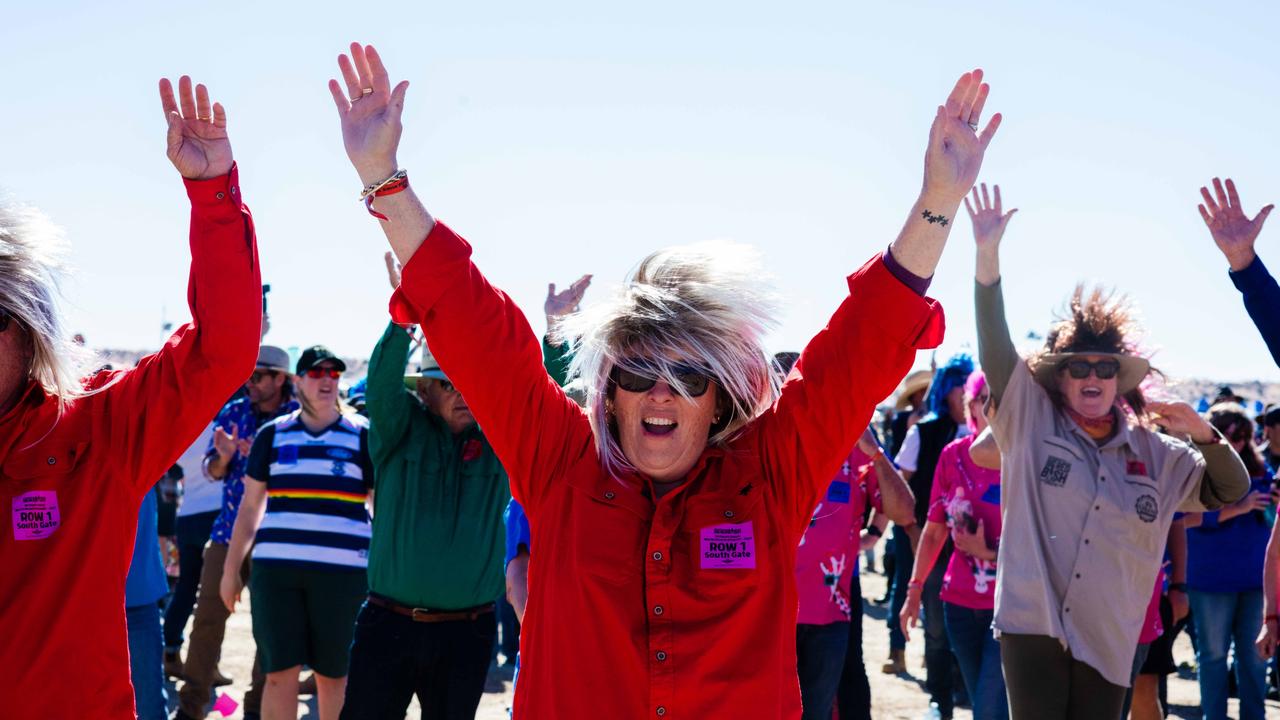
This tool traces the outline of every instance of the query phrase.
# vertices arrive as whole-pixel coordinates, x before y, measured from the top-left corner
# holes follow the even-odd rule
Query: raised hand
[[[340,117],[344,145],[349,158],[365,186],[389,178],[398,170],[397,151],[403,128],[401,121],[408,81],[401,81],[392,89],[387,71],[379,55],[372,45],[363,46],[353,42],[350,47],[351,55],[341,54],[337,60],[344,82],[329,79],[329,87]]]
[[[1215,191],[1212,196],[1205,186],[1200,191],[1204,202],[1197,207],[1215,242],[1230,264],[1233,271],[1245,270],[1255,257],[1254,244],[1263,224],[1274,207],[1270,205],[1264,206],[1253,219],[1249,219],[1243,212],[1234,182],[1229,177],[1225,184],[1225,191],[1221,180],[1215,177],[1212,182]]]
[[[874,458],[881,450],[873,431],[868,426],[864,431],[857,441],[857,448],[870,457]]]
[[[983,70],[976,69],[963,75],[957,82],[944,105],[939,106],[930,133],[928,149],[926,154],[923,192],[926,194],[957,203],[972,189],[980,170],[985,152],[1003,119],[999,113],[994,114],[982,131],[978,132],[982,112],[989,93],[989,84],[982,82]]]
[[[179,79],[178,96],[176,100],[171,82],[167,79],[159,80],[159,92],[168,127],[167,138],[167,156],[184,178],[195,180],[209,179],[228,174],[233,164],[232,150],[226,130],[227,123],[226,112],[220,103],[211,103],[207,88],[202,84],[197,84],[193,91],[191,77],[184,75]]]
[[[564,291],[557,292],[555,283],[549,283],[547,299],[544,304],[544,311],[548,320],[565,316],[577,311],[582,299],[592,280],[592,275],[586,273]]]
[[[384,255],[384,262],[386,267],[389,283],[393,291],[399,288],[401,281],[401,266],[393,252],[387,251]]]
[[[241,447],[241,441],[238,435],[238,428],[233,427],[232,433],[228,434],[221,426],[215,428],[213,440],[214,448],[217,453],[224,461],[228,461],[234,457]]]
[[[994,199],[989,195],[987,185],[983,182],[980,186],[981,194],[979,194],[979,187],[974,187],[971,192],[972,202],[969,196],[965,198],[964,203],[972,223],[975,242],[980,249],[987,248],[994,250],[998,247],[1010,219],[1017,212],[1016,208],[1004,213],[1002,205],[1001,192],[998,185],[993,186]]]
[[[1171,433],[1181,435],[1190,436],[1193,441],[1203,444],[1213,442],[1218,436],[1211,425],[1192,407],[1188,403],[1180,402],[1149,402],[1147,407],[1160,425],[1164,426]]]

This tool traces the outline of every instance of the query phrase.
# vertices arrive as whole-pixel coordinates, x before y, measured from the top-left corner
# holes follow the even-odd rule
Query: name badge
[[[836,480],[831,483],[827,495],[827,500],[831,502],[846,504],[850,503],[851,490],[851,486],[848,482]]]
[[[14,539],[18,541],[47,539],[60,527],[60,515],[56,491],[34,491],[15,496],[12,502],[12,526]]]
[[[701,562],[701,569],[752,569],[756,568],[753,524],[749,521],[744,523],[735,524],[731,523],[711,526],[702,528],[700,532]]]

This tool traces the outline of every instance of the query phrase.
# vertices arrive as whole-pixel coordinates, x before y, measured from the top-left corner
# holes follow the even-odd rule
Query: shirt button
[[[56,464],[56,460],[55,457],[51,456],[47,459],[47,465],[52,465]]]
[[[652,556],[655,561],[661,561],[663,557],[662,553],[659,551],[655,551]]]
[[[662,706],[658,706],[655,713],[659,716],[665,716],[667,710]]]
[[[1095,511],[1100,511],[1100,505],[1095,505]]]
[[[664,611],[663,607],[659,605],[654,607],[653,611],[655,615],[662,615]]]
[[[663,651],[658,651],[655,656],[658,661],[665,661],[668,655]]]
[[[726,518],[730,518],[734,517],[734,512],[731,510],[727,510],[723,513]]]
[[[1068,613],[1072,610],[1068,607],[1067,607],[1063,609],[1065,613]]]
[[[1090,544],[1090,540],[1089,539],[1085,539],[1084,542],[1086,545]]]
[[[216,199],[221,200],[225,198],[225,194],[222,192],[218,192],[216,195]]]
[[[1076,573],[1074,577],[1078,579],[1081,578],[1081,574],[1080,573]]]
[[[238,189],[238,187],[236,186],[232,186],[231,188],[231,192],[233,195],[237,193]]]
[[[610,500],[614,499],[615,495],[615,493],[611,491],[604,492],[604,496],[606,500]]]

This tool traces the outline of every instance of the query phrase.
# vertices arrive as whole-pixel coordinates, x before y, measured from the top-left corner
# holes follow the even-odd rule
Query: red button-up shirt
[[[0,500],[4,526],[0,530],[0,716],[10,720],[93,718],[135,718],[124,607],[124,589],[142,497],[200,433],[234,389],[252,372],[260,339],[260,280],[252,220],[241,200],[235,169],[228,176],[185,184],[192,203],[189,302],[194,321],[178,330],[161,351],[142,360],[136,369],[97,374],[90,383],[106,390],[73,402],[59,419],[57,400],[33,385],[19,404],[0,418]]]
[[[875,407],[910,368],[917,348],[937,345],[944,329],[941,308],[902,285],[876,257],[849,278],[850,295],[805,350],[776,404],[726,447],[708,448],[680,487],[655,502],[643,478],[624,483],[603,471],[586,415],[543,370],[540,344],[516,304],[489,284],[470,260],[470,246],[440,223],[406,265],[390,310],[398,322],[421,324],[437,359],[464,396],[508,472],[513,494],[528,513],[533,536],[528,605],[522,633],[522,668],[514,706],[517,718],[546,718],[799,718],[801,710],[795,651],[797,600],[794,578],[796,547],[822,492],[869,421]]]

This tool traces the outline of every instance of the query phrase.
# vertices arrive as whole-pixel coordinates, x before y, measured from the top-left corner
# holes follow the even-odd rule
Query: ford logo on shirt
[[[326,450],[326,456],[332,459],[348,461],[354,459],[355,455],[353,452],[347,449],[334,447]]]

